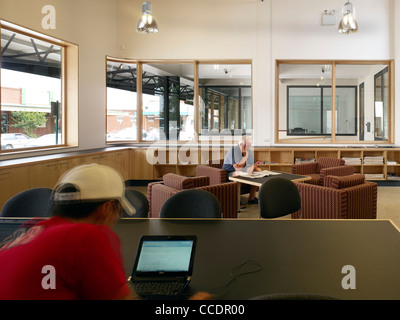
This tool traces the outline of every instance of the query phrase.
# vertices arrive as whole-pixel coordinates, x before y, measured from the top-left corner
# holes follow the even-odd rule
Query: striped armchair
[[[227,181],[227,172],[223,169],[222,168],[224,160],[223,159],[220,159],[216,160],[210,161],[205,165],[200,165],[196,167],[196,176],[205,176],[209,177],[210,181],[210,185],[220,184],[228,182]],[[242,194],[246,194],[250,192],[250,186],[246,184],[241,184],[241,188],[240,193]]]
[[[170,173],[163,176],[163,181],[148,183],[149,217],[154,218],[158,218],[162,207],[166,200],[170,198],[173,195],[181,191],[189,189],[199,189],[207,191],[215,195],[219,201],[221,206],[222,216],[224,218],[237,218],[238,207],[237,206],[237,183],[235,182],[210,184],[210,178],[206,176],[188,177],[178,175],[176,174]]]
[[[308,183],[318,185],[324,185],[324,177],[329,175],[338,176],[343,176],[352,175],[354,172],[354,167],[352,166],[344,165],[345,161],[341,159],[330,158],[324,157],[320,157],[317,162],[306,163],[300,164],[296,164],[292,165],[292,174],[306,175],[311,177],[311,180],[305,181]]]
[[[302,205],[302,209],[291,215],[293,219],[299,218],[308,219],[376,219],[377,203],[377,184],[373,182],[365,181],[364,175],[360,174],[355,174],[351,176],[344,176],[340,177],[334,176],[326,176],[324,179],[324,186],[315,185],[303,183],[296,183],[301,195]]]

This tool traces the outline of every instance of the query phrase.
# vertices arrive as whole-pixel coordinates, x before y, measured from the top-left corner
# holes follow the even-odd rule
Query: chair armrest
[[[163,184],[163,182],[161,181],[156,181],[158,182],[154,182],[148,183],[147,188],[147,197],[149,202],[150,204],[150,202],[152,191],[153,186],[159,184]]]
[[[363,184],[343,189],[347,191],[348,203],[348,219],[376,219],[377,213],[377,184],[366,180]]]
[[[221,206],[222,216],[224,218],[237,218],[238,208],[238,186],[236,182],[228,182],[221,184],[213,185],[197,188],[195,189],[199,189],[207,191],[215,195],[219,201]]]
[[[210,185],[210,178],[207,176],[197,176],[192,178],[193,180],[193,188],[197,188],[199,187],[206,186]]]
[[[292,165],[292,173],[294,174],[298,174],[303,175],[317,173],[317,163],[315,162],[311,162],[307,163],[297,164]]]
[[[182,190],[189,189],[193,188],[194,184],[194,182],[192,178],[172,173],[168,173],[163,176],[163,180],[164,184],[165,185],[178,190]]]
[[[162,207],[165,202],[173,195],[181,191],[176,189],[163,185],[165,184],[159,183],[154,183],[151,189],[151,194],[147,195],[149,196],[149,217],[152,218],[158,218]]]
[[[306,219],[347,219],[347,201],[348,201],[346,192],[342,189],[334,189],[312,184],[300,183],[295,182],[295,183],[299,190],[301,197],[302,204],[301,213],[302,214],[301,218]],[[300,211],[292,214],[292,218],[295,219],[300,217]]]
[[[331,175],[334,176],[342,176],[353,175],[354,171],[354,167],[352,166],[348,166],[344,165],[342,166],[334,167],[321,169],[320,174],[320,185],[323,185],[325,176]]]
[[[225,170],[208,166],[204,165],[200,165],[196,167],[196,176],[208,176],[210,180],[210,185],[225,183],[227,182],[226,177],[227,175]]]

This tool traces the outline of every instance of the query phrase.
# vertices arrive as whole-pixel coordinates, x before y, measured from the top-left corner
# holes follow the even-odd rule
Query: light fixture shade
[[[146,1],[142,4],[142,16],[140,20],[138,22],[136,27],[136,31],[140,33],[144,33],[146,34],[153,33],[157,33],[158,31],[158,26],[155,20],[152,15],[152,6],[150,2]]]
[[[344,34],[348,34],[358,32],[358,24],[355,18],[355,11],[353,6],[350,2],[346,2],[342,10],[343,16],[339,24],[338,28],[338,32]]]

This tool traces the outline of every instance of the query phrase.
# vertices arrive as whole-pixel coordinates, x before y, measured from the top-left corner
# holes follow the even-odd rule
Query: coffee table
[[[303,182],[308,180],[312,180],[310,176],[300,175],[282,172],[270,171],[271,174],[267,176],[260,178],[252,178],[242,175],[230,177],[229,178],[230,181],[234,181],[238,183],[238,211],[240,211],[240,196],[241,184],[246,184],[259,187],[265,182],[271,179],[278,177],[290,180],[294,182]]]

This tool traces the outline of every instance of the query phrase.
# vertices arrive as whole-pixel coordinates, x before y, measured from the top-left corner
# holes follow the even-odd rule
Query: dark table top
[[[216,294],[216,299],[247,299],[265,294],[288,293],[315,293],[327,295],[342,299],[400,299],[400,233],[390,220],[260,220],[228,219],[206,220],[154,219],[122,219],[114,229],[121,239],[124,266],[128,277],[131,272],[140,236],[147,234],[158,234],[197,235],[198,241],[193,277],[190,288],[195,291],[203,290]],[[355,278],[356,289],[343,289],[342,281],[346,274],[342,273],[342,267],[350,265],[355,268]],[[233,282],[230,275],[232,271],[238,276]]]

